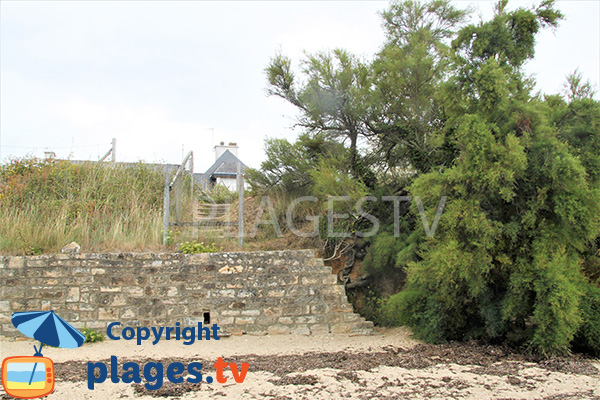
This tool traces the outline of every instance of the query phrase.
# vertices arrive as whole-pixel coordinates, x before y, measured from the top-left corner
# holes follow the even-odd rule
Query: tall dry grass
[[[79,165],[64,161],[45,161],[30,158],[12,161],[0,167],[0,254],[34,254],[59,251],[65,245],[75,240],[86,251],[119,251],[154,250],[162,247],[162,208],[164,176],[162,171],[156,171],[141,163],[134,166],[116,166],[109,164],[88,163]]]

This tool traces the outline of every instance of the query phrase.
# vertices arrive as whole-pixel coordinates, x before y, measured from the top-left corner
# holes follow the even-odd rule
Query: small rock
[[[62,248],[62,253],[69,254],[78,254],[80,251],[81,247],[78,243],[74,242],[69,243],[69,244]]]

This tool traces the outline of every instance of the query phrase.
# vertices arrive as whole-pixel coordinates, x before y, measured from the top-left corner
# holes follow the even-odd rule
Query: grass
[[[29,255],[60,252],[61,248],[73,241],[82,246],[82,252],[148,251],[178,251],[181,243],[215,243],[216,247],[225,251],[239,250],[236,227],[229,228],[229,236],[224,237],[218,232],[186,227],[171,227],[170,244],[166,247],[162,245],[164,173],[141,163],[126,166],[120,165],[92,163],[75,164],[68,161],[25,158],[13,160],[0,166],[0,254]],[[281,193],[270,193],[283,235],[278,238],[271,225],[260,225],[255,238],[249,235],[259,214],[261,196],[247,196],[245,202],[245,250],[274,250],[300,248],[321,248],[320,238],[299,238],[288,229],[285,220],[286,207],[292,199]],[[182,221],[190,221],[197,203],[196,198],[202,197],[199,190],[192,195],[189,189],[189,177],[185,176],[182,187]],[[296,208],[295,221],[299,228],[311,229],[312,225],[304,216],[320,214],[319,205],[306,201]],[[237,195],[223,188],[210,193],[219,202],[232,201],[229,218],[234,222],[238,220]],[[175,221],[175,190],[171,194],[170,220]],[[261,219],[269,219],[269,213],[266,209]]]
[[[74,164],[67,161],[48,160],[44,161],[32,158],[14,160],[0,167],[0,254],[32,254],[59,252],[62,247],[72,241],[79,243],[84,251],[130,251],[158,249],[162,247],[162,198],[164,179],[163,173],[152,169],[140,163],[133,166],[124,166],[94,163]]]

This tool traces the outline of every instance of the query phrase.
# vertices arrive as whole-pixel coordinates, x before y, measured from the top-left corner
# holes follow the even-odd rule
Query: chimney
[[[220,142],[220,144],[214,147],[215,151],[215,161],[224,153],[228,150],[237,157],[238,155],[238,148],[237,143],[233,142],[229,142],[229,144],[225,146],[225,142]]]

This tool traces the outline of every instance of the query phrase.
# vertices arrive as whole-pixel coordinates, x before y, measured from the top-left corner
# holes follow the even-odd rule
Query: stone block
[[[254,324],[255,322],[255,318],[253,317],[236,317],[235,320],[235,324],[238,325],[243,325]]]
[[[241,315],[241,312],[238,310],[224,310],[220,312],[220,315],[225,316],[237,316]]]
[[[221,317],[219,320],[220,325],[233,325],[234,323],[234,317]]]
[[[346,322],[355,322],[360,320],[360,316],[358,314],[354,313],[346,313],[344,314],[343,315],[343,321]]]
[[[265,316],[279,316],[282,314],[282,310],[281,307],[268,307],[263,309],[263,312]]]
[[[100,288],[100,292],[119,292],[123,289],[122,288],[118,287],[105,286],[101,286]]]
[[[144,289],[140,287],[123,287],[122,292],[127,294],[130,297],[140,297],[144,296]],[[115,292],[119,291],[119,288],[115,288],[118,290],[114,290]],[[102,289],[101,287],[101,291],[107,291]]]
[[[316,324],[314,325],[310,325],[309,328],[311,332],[312,335],[318,336],[322,336],[327,335],[330,333],[329,326],[326,324]]]
[[[106,329],[107,325],[108,325],[107,322],[99,321],[88,321],[90,322],[86,322],[85,324],[87,328],[98,329]]]
[[[310,306],[310,310],[311,314],[323,314],[328,312],[332,309],[325,303],[321,303],[323,304],[319,304]]]
[[[67,293],[65,299],[66,302],[78,302],[80,299],[80,291],[79,287],[70,287],[72,288],[68,288]]]
[[[300,316],[295,318],[295,322],[299,324],[315,324],[321,322],[321,316],[309,315],[305,315],[307,316]]]
[[[239,290],[237,293],[237,297],[240,298],[247,298],[254,297],[256,296],[256,292],[253,290]]]
[[[290,328],[289,326],[281,325],[272,325],[267,328],[267,331],[269,335],[278,335],[289,334],[290,332]]]
[[[120,317],[122,320],[125,319],[131,319],[136,317],[137,315],[136,311],[135,309],[131,307],[126,307],[128,308],[122,308],[120,312]]]
[[[353,331],[352,330],[353,327],[351,323],[336,323],[338,324],[333,324],[331,327],[331,333],[336,334],[349,334]]]
[[[302,277],[301,282],[302,285],[316,285],[321,284],[322,280],[319,276],[308,276],[306,277]]]
[[[290,333],[296,335],[310,336],[311,332],[307,325],[295,325],[297,326],[293,326]]]
[[[42,300],[41,303],[41,311],[51,311],[51,302],[46,300]]]
[[[9,258],[8,267],[9,268],[23,268],[24,266],[24,261],[23,257],[19,257],[15,256]]]
[[[277,324],[278,320],[278,317],[274,316],[271,317],[259,316],[260,317],[256,317],[256,321],[255,321],[257,325],[272,325]]]
[[[119,313],[117,308],[107,308],[101,307],[99,308],[98,309],[98,320],[103,321],[117,321],[119,317]]]
[[[286,293],[287,296],[299,297],[304,296],[308,296],[309,294],[309,288],[300,286],[293,286],[289,287]]]
[[[267,297],[283,297],[285,293],[285,290],[283,289],[280,289],[276,290],[271,290],[267,292]]]
[[[35,259],[31,258],[33,259],[28,259],[26,263],[27,267],[43,267],[47,266],[47,260],[45,259]]]

